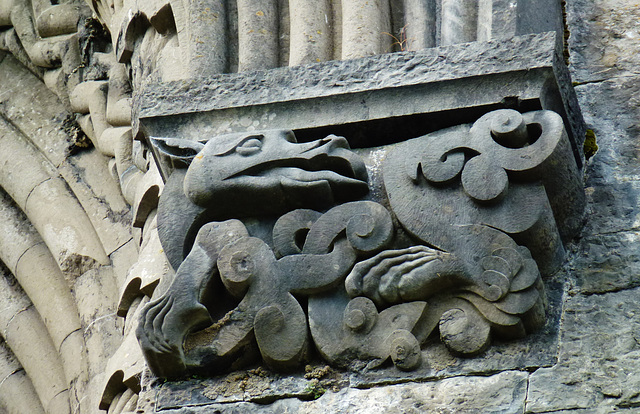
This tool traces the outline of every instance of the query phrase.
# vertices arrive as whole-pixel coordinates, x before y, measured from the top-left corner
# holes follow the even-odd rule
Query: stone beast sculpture
[[[277,369],[288,369],[300,363],[306,352],[310,334],[320,355],[335,366],[376,368],[390,358],[398,369],[413,370],[421,366],[423,344],[435,331],[451,352],[469,357],[485,350],[493,336],[509,339],[522,337],[545,324],[545,297],[542,277],[554,273],[563,264],[564,243],[580,230],[585,196],[561,117],[550,111],[521,112],[499,109],[481,116],[475,123],[456,126],[375,150],[378,165],[369,184],[364,163],[341,138],[331,137],[308,143],[296,143],[292,132],[279,131],[226,135],[204,143],[172,139],[153,139],[157,149],[168,156],[176,169],[166,183],[158,209],[158,229],[166,254],[177,273],[170,287],[144,307],[137,335],[151,369],[159,376],[174,377],[198,370],[220,369],[257,348],[265,363]],[[367,196],[378,201],[352,201],[367,195],[369,187],[378,189]],[[207,296],[214,294],[216,303],[207,309]],[[188,333],[210,325],[207,329],[187,338]],[[299,298],[306,297],[307,313],[302,308]]]
[[[508,339],[520,338],[544,325],[546,301],[541,277],[553,274],[564,262],[563,242],[575,236],[581,225],[585,201],[579,172],[560,116],[550,111],[519,112],[505,109],[487,113],[472,124],[458,125],[378,150],[387,202],[403,231],[410,235],[411,243],[394,246],[357,263],[345,280],[345,289],[333,295],[313,295],[308,302],[311,333],[320,353],[331,363],[348,366],[353,355],[373,366],[382,363],[387,354],[378,352],[371,344],[386,343],[396,366],[402,369],[416,369],[420,360],[420,345],[434,332],[438,332],[443,343],[455,354],[473,356],[486,349],[492,336]],[[397,304],[426,303],[414,301],[426,301],[427,305],[408,336],[406,332],[388,336],[376,332],[377,327],[407,315],[407,311],[395,312]]]
[[[255,331],[263,358],[280,367],[295,364],[305,350],[307,333],[306,316],[291,293],[307,294],[320,291],[342,280],[355,261],[357,251],[376,249],[391,237],[391,218],[383,207],[371,202],[344,204],[325,227],[331,235],[324,234],[326,253],[289,256],[277,259],[264,241],[250,236],[244,224],[235,218],[252,217],[272,217],[297,208],[325,209],[335,203],[361,197],[368,192],[366,169],[361,159],[351,152],[345,139],[333,136],[308,143],[297,143],[292,132],[278,130],[257,133],[227,135],[202,143],[173,139],[154,139],[154,145],[178,167],[168,180],[159,205],[159,228],[162,244],[177,273],[169,289],[145,307],[137,333],[143,351],[152,370],[159,376],[175,377],[184,373],[190,364],[185,359],[183,343],[188,333],[211,324],[213,320],[204,303],[204,298],[220,280],[231,294],[242,300],[221,325],[220,330],[194,366],[227,363],[253,338],[254,326],[269,330],[286,328],[294,331],[283,344],[268,345],[269,335]],[[358,226],[357,219],[369,213],[376,217],[373,222],[382,222],[386,230],[372,246],[354,246],[348,239],[334,240],[343,233],[352,216],[356,216],[352,239],[358,238],[359,227],[368,227],[369,221]],[[360,231],[372,241],[371,228]],[[291,276],[294,269],[299,269],[295,278]],[[218,269],[225,269],[220,279]]]

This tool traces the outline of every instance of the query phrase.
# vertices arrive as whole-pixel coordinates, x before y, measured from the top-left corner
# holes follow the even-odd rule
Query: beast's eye
[[[253,136],[249,136],[244,139],[237,145],[235,149],[238,154],[245,156],[249,156],[257,153],[261,151],[263,144],[262,138],[265,138],[261,135],[257,135]]]

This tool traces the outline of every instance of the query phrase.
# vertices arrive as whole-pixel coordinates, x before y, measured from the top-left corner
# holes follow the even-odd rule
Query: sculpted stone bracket
[[[196,372],[210,374],[260,358],[275,370],[289,370],[301,365],[314,347],[330,365],[349,368],[366,364],[370,370],[390,360],[400,370],[415,370],[423,364],[421,346],[436,333],[451,352],[464,356],[478,355],[488,347],[492,336],[504,339],[521,338],[544,325],[546,300],[542,279],[556,271],[564,261],[563,242],[575,236],[581,224],[585,201],[578,165],[561,115],[543,110],[522,113],[508,108],[482,114],[473,124],[461,124],[395,144],[379,147],[373,152],[350,150],[346,139],[333,136],[298,144],[295,134],[286,130],[257,131],[214,136],[207,140],[150,138],[157,152],[175,170],[168,179],[158,207],[158,229],[163,248],[177,275],[167,290],[157,292],[142,312],[137,335],[151,370],[158,376],[173,378]]]

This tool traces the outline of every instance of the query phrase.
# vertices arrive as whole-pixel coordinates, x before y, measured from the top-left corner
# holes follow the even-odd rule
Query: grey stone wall
[[[422,383],[410,382],[392,385],[366,385],[341,377],[334,372],[308,367],[306,378],[298,377],[299,385],[283,384],[280,379],[249,371],[210,381],[193,380],[178,384],[160,386],[143,392],[148,410],[154,407],[165,413],[245,412],[272,413],[290,412],[409,413],[432,412],[436,413],[485,412],[518,413],[602,413],[640,410],[640,335],[638,314],[639,276],[639,165],[638,161],[640,76],[636,70],[640,43],[639,9],[636,2],[625,0],[568,0],[566,5],[569,68],[588,129],[585,151],[589,157],[585,166],[585,184],[588,200],[587,221],[582,233],[569,247],[569,261],[550,284],[560,298],[558,328],[551,333],[558,339],[547,343],[548,348],[540,351],[548,357],[515,369],[498,368],[490,374],[481,375],[444,373],[442,378]],[[285,388],[300,398],[286,398]],[[194,392],[207,398],[194,397]],[[456,365],[455,357],[448,362]]]
[[[346,5],[345,23],[381,19],[367,36],[357,25],[340,26],[337,15],[323,21],[305,21],[305,14],[282,14],[280,25],[303,22],[282,34],[279,43],[262,62],[251,60],[262,51],[256,38],[230,39],[228,56],[236,56],[230,64],[216,54],[199,59],[211,45],[201,40],[186,59],[180,53],[192,35],[211,41],[225,34],[219,18],[195,19],[190,27],[185,8],[168,9],[163,1],[92,2],[91,9],[79,1],[48,9],[46,2],[34,2],[33,10],[14,12],[17,2],[0,0],[0,257],[2,324],[0,347],[0,413],[92,413],[104,409],[111,413],[280,413],[284,412],[389,413],[577,413],[640,412],[640,180],[640,93],[640,4],[632,0],[519,1],[510,14],[492,15],[493,28],[477,27],[477,40],[497,39],[557,28],[552,9],[562,2],[566,17],[567,62],[587,127],[584,175],[588,203],[587,220],[580,236],[570,245],[567,264],[550,280],[546,280],[551,305],[546,330],[512,345],[499,344],[478,358],[462,360],[446,353],[443,346],[430,348],[432,370],[427,375],[359,376],[330,369],[317,361],[289,377],[257,368],[215,378],[165,382],[155,380],[145,368],[134,334],[138,313],[162,277],[172,273],[162,251],[156,230],[155,209],[162,182],[149,153],[131,136],[131,79],[135,90],[148,76],[180,82],[196,74],[216,74],[225,69],[257,69],[367,55],[403,49],[410,37],[418,48],[476,39],[454,39],[423,14],[425,27],[409,26],[404,45],[400,30],[410,13],[443,12],[454,21],[457,6],[469,7],[472,2],[407,0],[343,1],[274,0],[283,10]],[[335,26],[334,44],[306,41],[305,29],[325,26],[333,18]],[[81,127],[97,147],[76,153],[84,144],[68,137]],[[406,15],[382,16],[380,4],[406,7]],[[479,14],[490,13],[490,5],[509,6],[506,0],[479,0]],[[251,15],[248,1],[238,1],[231,14]],[[390,19],[399,44],[379,33],[388,29]],[[83,114],[77,126],[64,121],[74,112]],[[91,16],[101,19],[111,34],[101,33]],[[285,41],[290,36],[295,47],[291,56]],[[341,44],[340,27],[351,27]],[[183,2],[196,8],[212,2]],[[371,6],[358,15],[356,5]],[[143,12],[129,16],[129,6]]]

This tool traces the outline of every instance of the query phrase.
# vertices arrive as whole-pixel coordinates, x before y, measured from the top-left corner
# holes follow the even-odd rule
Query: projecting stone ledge
[[[540,109],[554,110],[563,117],[578,165],[582,166],[583,121],[555,33],[519,36],[505,41],[477,42],[410,52],[395,53],[344,61],[334,61],[262,71],[218,75],[211,78],[148,84],[134,97],[134,118],[149,136],[172,136],[196,140],[228,132],[258,129],[290,128],[303,137],[320,128],[348,136],[349,128],[373,135],[383,126],[395,133],[396,141],[413,137],[456,124],[473,121],[485,112],[501,108],[514,108],[522,112]],[[356,146],[381,145],[372,137],[366,137],[367,141],[351,143]]]
[[[161,389],[158,398],[158,409],[167,414],[195,414],[215,412],[228,413],[242,413],[251,412],[268,414],[285,412],[298,413],[339,412],[365,413],[376,412],[476,412],[480,409],[484,412],[519,413],[523,412],[527,389],[527,373],[518,371],[505,371],[492,376],[482,377],[460,377],[448,378],[438,382],[400,384],[368,389],[344,388],[340,390],[330,388],[326,390],[318,385],[308,387],[306,396],[290,394],[288,398],[281,399],[267,405],[251,402],[218,403],[201,398],[191,404],[186,403],[196,394],[201,393],[214,397],[209,388],[205,386],[197,390],[171,388],[173,395]],[[247,389],[254,386],[253,376],[248,376]],[[274,387],[273,382],[266,387]],[[304,399],[316,399],[312,401],[304,401]],[[234,383],[227,383],[228,387]]]

